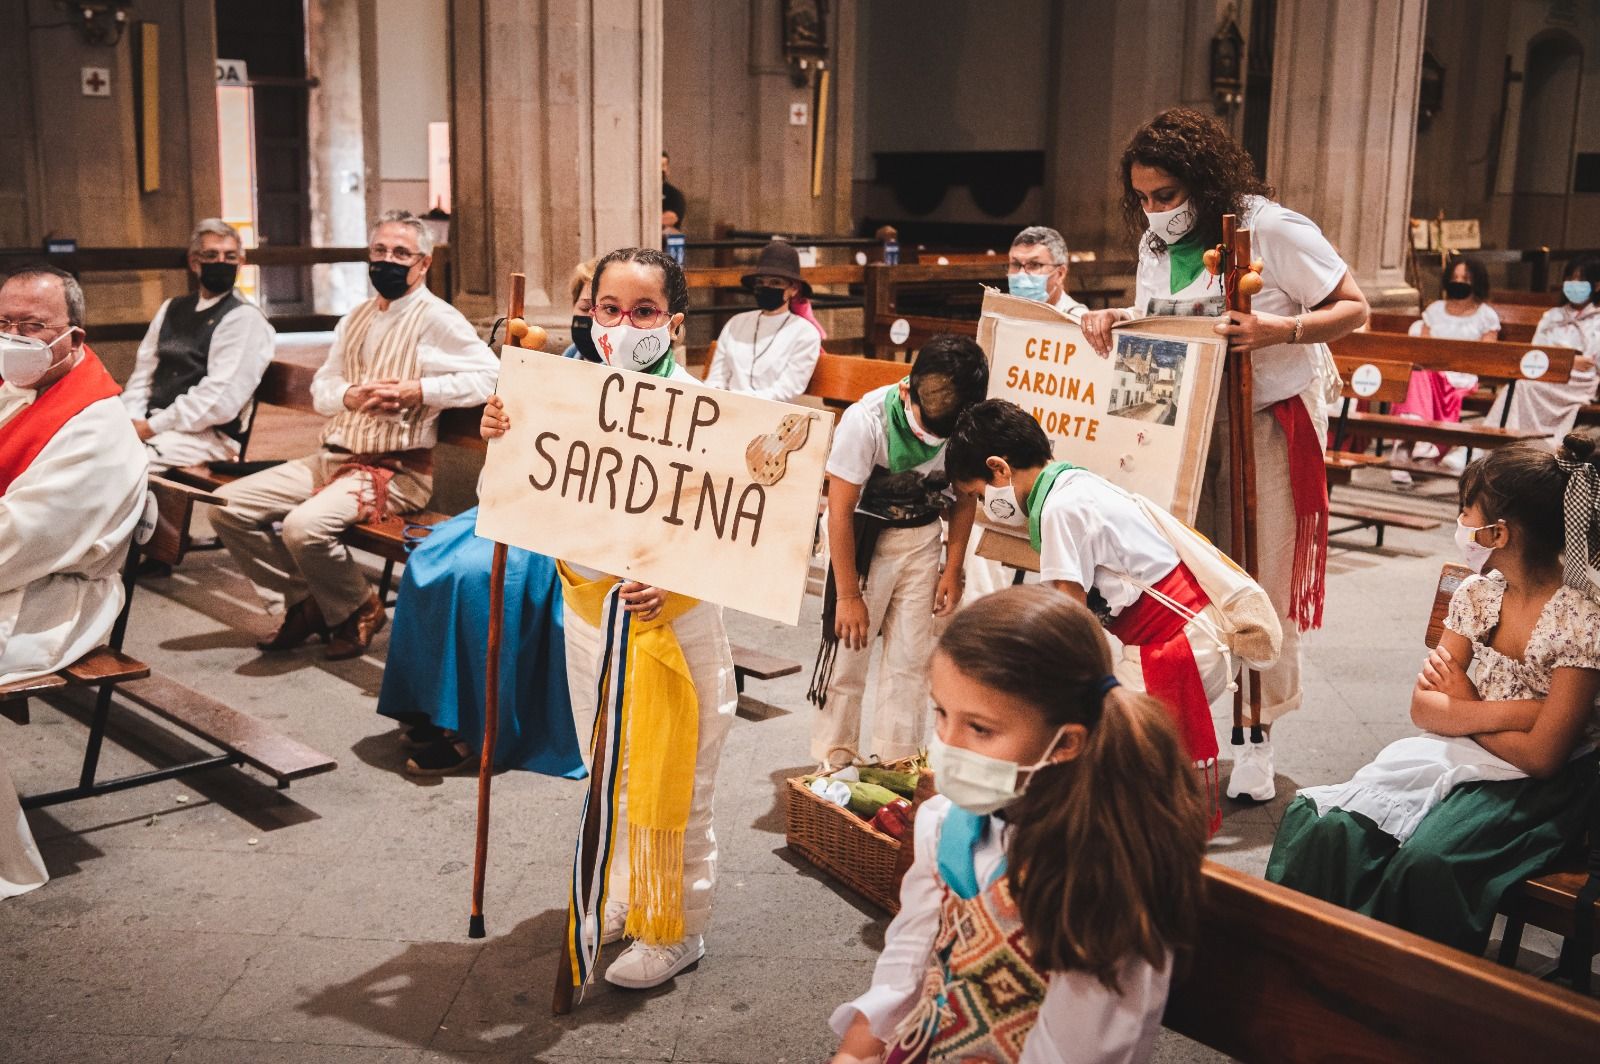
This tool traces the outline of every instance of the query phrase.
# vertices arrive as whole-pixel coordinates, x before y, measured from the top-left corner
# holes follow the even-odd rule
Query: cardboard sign
[[[1149,317],[1119,324],[1114,329],[1111,356],[1101,358],[1088,343],[1076,322],[1049,305],[988,289],[977,338],[990,360],[989,398],[1005,398],[1032,414],[1052,440],[1054,456],[1087,469],[1128,490],[1145,496],[1189,525],[1194,521],[1221,384],[1226,345],[1214,331],[1215,318]],[[1037,569],[1037,558],[1017,530],[1001,531],[987,524],[980,510],[979,523],[986,526],[977,553],[1019,568]]]
[[[831,441],[832,420],[816,410],[722,391],[688,379],[672,380],[506,346],[498,388],[512,426],[505,436],[490,442],[480,485],[479,535],[552,557],[785,623],[797,624],[814,535],[824,467]]]
[[[1074,321],[1050,306],[991,290],[986,293],[977,340],[990,358],[989,397],[1007,399],[1034,415],[1052,440],[1056,457],[1096,472],[1122,487],[1143,494],[1187,523],[1193,523],[1219,391],[1225,351],[1211,318],[1149,317],[1115,326],[1111,356],[1102,357],[1093,350]]]

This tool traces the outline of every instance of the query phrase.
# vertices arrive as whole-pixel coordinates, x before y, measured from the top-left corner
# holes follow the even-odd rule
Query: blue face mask
[[[1045,301],[1047,297],[1047,283],[1044,276],[1034,276],[1024,273],[1007,274],[1008,287],[1010,294],[1023,298],[1038,301]]]
[[[1593,288],[1590,282],[1582,280],[1568,280],[1563,283],[1562,289],[1564,297],[1573,305],[1581,305],[1587,303],[1592,296]]]

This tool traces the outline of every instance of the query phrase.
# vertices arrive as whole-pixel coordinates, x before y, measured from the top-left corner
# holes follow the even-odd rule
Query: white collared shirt
[[[154,376],[159,363],[158,352],[160,334],[171,300],[162,302],[137,350],[134,369],[120,397],[131,418],[147,420],[152,433],[175,432],[197,434],[231,422],[248,406],[274,355],[276,333],[260,309],[240,295],[243,306],[226,315],[213,331],[207,357],[207,370],[204,377],[165,408],[151,413],[148,408]],[[225,295],[198,299],[195,311],[204,312],[224,299]]]

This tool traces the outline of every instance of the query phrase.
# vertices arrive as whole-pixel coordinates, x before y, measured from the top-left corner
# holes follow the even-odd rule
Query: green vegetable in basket
[[[884,806],[896,800],[899,796],[888,788],[867,782],[850,782],[848,785],[851,795],[848,805],[848,810],[863,819],[870,820]]]
[[[894,792],[901,797],[910,798],[914,796],[917,780],[917,773],[914,769],[898,771],[879,766],[862,766],[859,771],[862,782],[876,785]]]

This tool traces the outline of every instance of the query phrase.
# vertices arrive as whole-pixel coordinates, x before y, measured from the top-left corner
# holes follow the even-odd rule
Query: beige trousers
[[[338,537],[361,517],[363,496],[369,499],[373,481],[369,473],[357,472],[333,479],[348,455],[322,451],[231,482],[219,491],[228,504],[212,513],[212,521],[220,538],[273,614],[314,596],[325,620],[331,625],[343,620],[366,602],[373,590],[349,550]],[[405,513],[423,509],[432,493],[432,477],[403,469],[395,474],[388,487],[388,512]],[[272,527],[281,521],[281,534]]]
[[[884,530],[879,537],[863,593],[869,616],[868,646],[863,650],[851,650],[839,644],[824,708],[816,712],[812,729],[812,756],[820,763],[831,760],[838,764],[873,754],[885,761],[914,756],[925,746],[928,730],[928,668],[937,633],[932,612],[942,550],[942,522],[936,521],[918,528]],[[861,749],[861,717],[872,648],[881,635],[883,645],[870,746]]]
[[[716,878],[717,844],[713,828],[713,800],[720,756],[737,708],[733,663],[720,607],[703,602],[677,619],[672,626],[689,668],[698,697],[698,729],[693,791],[684,842],[684,926],[686,935],[703,934],[708,925]],[[586,739],[592,732],[595,707],[600,631],[570,609],[564,612],[568,680],[580,734]],[[618,830],[607,893],[612,900],[628,899],[628,835],[625,828]],[[626,762],[622,767],[622,797],[618,805],[618,825],[626,825]]]
[[[1267,592],[1280,619],[1283,631],[1282,647],[1277,664],[1261,673],[1262,695],[1261,721],[1268,725],[1301,704],[1301,634],[1289,616],[1290,594],[1294,562],[1295,516],[1291,491],[1286,437],[1271,411],[1261,410],[1252,414],[1257,500],[1256,529],[1259,585]],[[1230,557],[1242,562],[1231,544],[1231,511],[1229,419],[1225,401],[1220,399],[1196,519],[1196,527]],[[1320,440],[1325,436],[1326,420],[1321,407],[1320,385],[1314,384],[1295,401],[1306,402]]]

